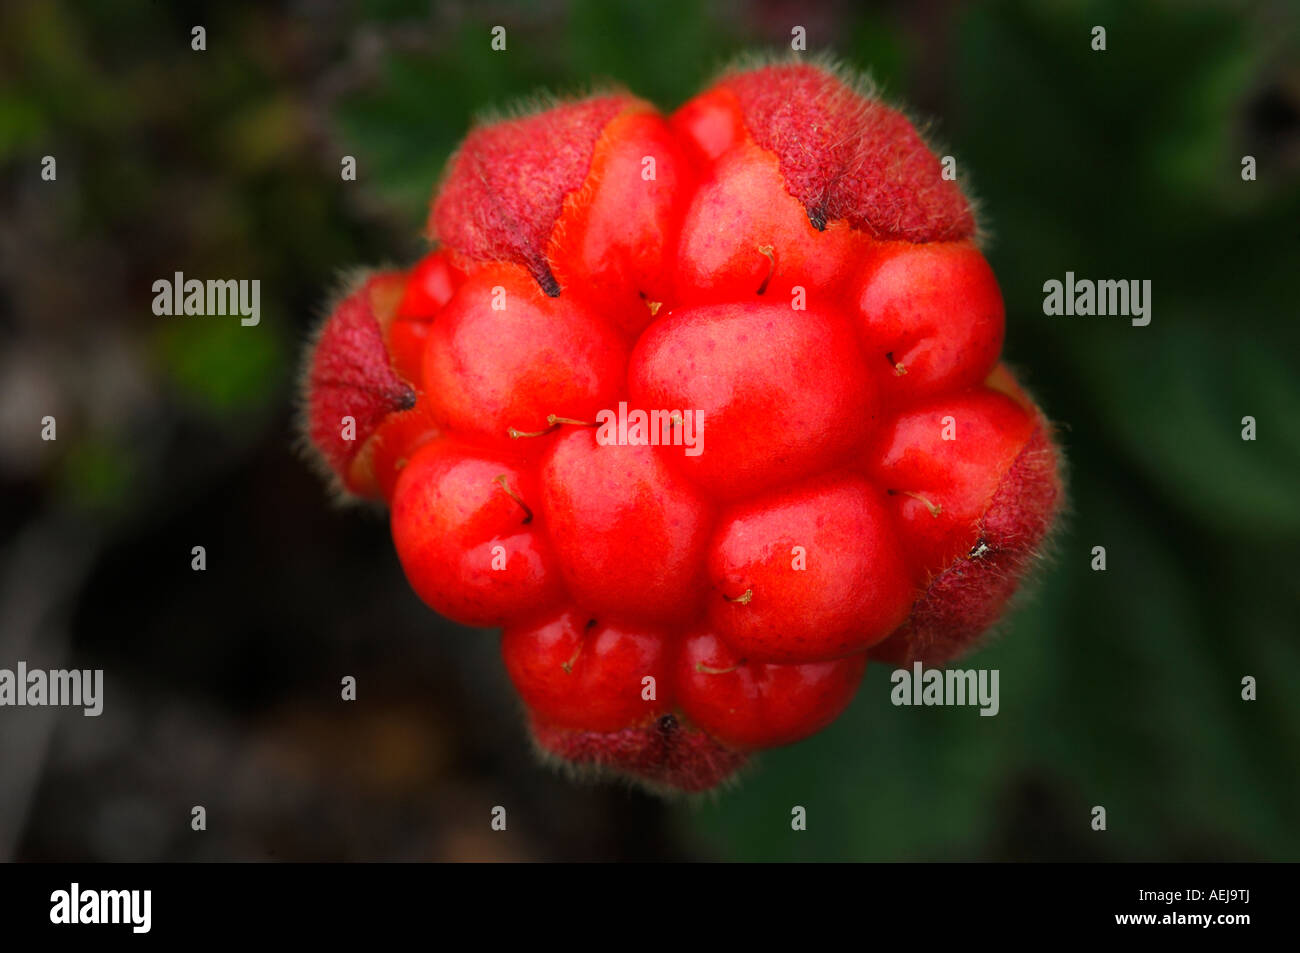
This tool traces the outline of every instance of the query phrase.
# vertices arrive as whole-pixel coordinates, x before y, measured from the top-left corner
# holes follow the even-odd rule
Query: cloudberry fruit
[[[824,66],[794,63],[734,70],[668,117],[623,91],[603,94],[475,128],[449,162],[428,218],[435,249],[410,269],[363,276],[334,307],[309,355],[304,395],[306,436],[343,491],[390,504],[393,542],[413,590],[436,611],[462,624],[503,628],[502,655],[539,751],[571,765],[613,771],[662,789],[702,791],[729,779],[755,750],[792,743],[824,728],[848,706],[869,662],[941,664],[970,649],[1000,615],[1038,553],[1063,497],[1050,424],[999,360],[1005,319],[998,285],[977,244],[972,207],[909,122],[858,82]]]
[[[675,639],[668,630],[644,625],[616,623],[578,616],[572,609],[565,609],[544,621],[508,627],[503,636],[503,655],[508,672],[533,717],[557,729],[596,732],[618,731],[632,725],[654,721],[674,708],[670,697],[640,690],[644,680],[668,684]],[[638,691],[627,691],[628,684],[637,686]]]
[[[571,593],[579,604],[594,611],[626,613],[641,618],[683,622],[697,615],[706,584],[701,570],[713,509],[703,493],[673,469],[671,459],[648,446],[601,445],[592,429],[582,428],[552,437],[550,449],[540,464],[540,505]]]
[[[704,415],[706,445],[702,453],[679,460],[683,471],[719,499],[734,499],[823,470],[847,458],[868,435],[878,410],[875,383],[866,368],[846,321],[824,305],[793,313],[789,305],[739,301],[697,309],[687,308],[665,315],[644,331],[631,357],[628,386],[633,407],[691,409]]]
[[[439,613],[471,626],[498,626],[525,613],[558,603],[562,597],[560,571],[552,546],[523,500],[536,497],[532,468],[506,454],[459,445],[450,440],[435,440],[421,447],[403,466],[392,495],[391,525],[394,543],[400,560],[416,593]]]
[[[748,659],[772,662],[804,662],[833,659],[860,652],[885,638],[905,620],[915,595],[895,527],[886,508],[885,494],[861,476],[846,473],[808,479],[736,505],[723,513],[708,553],[708,574],[716,595],[709,602],[708,617],[718,634]]]
[[[706,630],[686,634],[680,653],[676,676],[680,703],[693,722],[724,743],[742,751],[785,745],[813,734],[834,720],[850,702],[868,664],[864,652],[833,661],[798,664],[769,664],[742,659],[727,642]]]
[[[488,437],[505,438],[512,428],[533,431],[545,428],[550,414],[586,420],[618,398],[628,360],[622,339],[598,314],[567,297],[547,297],[523,267],[499,263],[483,266],[467,277],[432,323],[424,353],[422,373],[434,417],[450,431],[476,432]]]

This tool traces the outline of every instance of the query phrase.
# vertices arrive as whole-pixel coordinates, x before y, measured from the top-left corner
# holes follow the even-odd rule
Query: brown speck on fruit
[[[569,659],[561,665],[562,670],[567,674],[572,675],[573,669],[585,646],[585,640],[580,639],[578,643],[577,647]]]
[[[770,245],[760,245],[757,250],[767,258],[769,262],[768,272],[756,292],[759,295],[763,295],[767,288],[774,273],[775,265],[774,246]]]
[[[890,496],[897,495],[902,495],[916,500],[924,505],[932,517],[938,517],[942,512],[942,505],[933,503],[922,494],[904,490],[890,489],[886,491]]]
[[[649,300],[648,297],[644,291],[638,291],[638,294],[647,307],[652,317],[657,315],[662,306],[662,302]]]
[[[509,487],[506,474],[500,474],[493,481],[500,485],[502,489],[524,512],[525,515],[520,525],[525,525],[531,522],[533,518],[533,513],[530,507],[527,506],[519,495]]]

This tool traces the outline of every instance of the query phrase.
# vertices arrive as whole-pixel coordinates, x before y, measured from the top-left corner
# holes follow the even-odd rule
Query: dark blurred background
[[[1300,859],[1300,600],[1294,574],[1300,562],[1300,296],[1300,64],[1295,3],[810,3],[669,1],[425,4],[378,0],[364,3],[5,3],[0,32],[0,664],[106,669],[105,712],[0,709],[0,858],[29,860],[248,859]],[[1001,669],[1001,713],[891,707],[887,668],[871,669],[852,709],[809,742],[764,755],[738,786],[713,798],[666,803],[619,786],[576,785],[535,763],[497,657],[497,636],[445,625],[407,590],[380,512],[339,510],[294,450],[293,408],[299,351],[340,268],[415,260],[431,185],[474,114],[540,88],[571,92],[607,78],[672,109],[742,49],[788,50],[792,26],[806,27],[809,51],[832,51],[932,125],[981,198],[1008,310],[1007,357],[1063,429],[1073,508],[1030,598],[970,665]],[[1081,277],[1151,279],[1153,323],[1136,329],[1123,318],[1044,317],[1042,283],[1070,270]],[[262,322],[154,316],[151,284],[173,274],[261,279]],[[489,831],[491,806],[508,807],[509,833]],[[358,677],[358,702],[340,702],[340,677]],[[207,807],[208,831],[190,831],[191,806]],[[340,181],[342,155],[357,157],[358,181]],[[794,804],[809,809],[808,831],[790,831]],[[1107,807],[1108,831],[1090,830],[1092,805]],[[207,571],[190,571],[192,546],[207,547]],[[491,51],[489,30],[507,27],[507,52]],[[1243,676],[1258,678],[1258,701],[1240,700]],[[42,416],[57,417],[57,441],[40,440]],[[1092,26],[1107,27],[1107,51],[1091,51]],[[1107,547],[1108,571],[1089,569],[1095,545]],[[191,51],[192,26],[207,29],[207,51]],[[1241,180],[1242,156],[1256,157],[1258,180]],[[40,179],[45,154],[57,157],[57,181]],[[1258,440],[1240,439],[1244,415],[1257,418]]]

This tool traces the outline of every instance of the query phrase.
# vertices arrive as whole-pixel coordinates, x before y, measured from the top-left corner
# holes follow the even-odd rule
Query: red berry
[[[763,661],[796,662],[825,661],[860,652],[886,637],[903,622],[916,595],[881,491],[858,476],[835,475],[797,483],[791,488],[739,504],[723,513],[709,551],[708,573],[713,587],[708,616],[717,633],[746,658]]]
[[[698,166],[707,166],[746,137],[745,125],[734,94],[728,89],[720,87],[694,97],[674,113],[670,120],[673,130],[679,137],[692,160]]]
[[[452,254],[444,249],[429,254],[410,273],[395,312],[386,327],[386,342],[395,368],[406,380],[422,383],[424,354],[432,320],[448,302],[465,276],[452,264]]]
[[[980,383],[994,368],[1003,341],[1004,313],[1001,295],[990,267],[977,249],[969,242],[916,245],[900,242],[888,244],[872,254],[855,284],[856,317],[867,359],[889,371],[882,393],[893,406]]]
[[[964,540],[975,539],[968,552],[958,555],[931,576],[924,596],[916,603],[906,624],[870,652],[874,658],[893,664],[909,665],[916,661],[940,665],[970,649],[984,632],[997,621],[1038,554],[1061,504],[1063,490],[1057,470],[1057,455],[1046,423],[1037,412],[1031,430],[1006,467],[996,464],[997,484],[972,533],[968,528]],[[958,494],[970,493],[974,486],[957,482]],[[975,483],[987,485],[987,478]]]
[[[470,432],[507,440],[512,429],[529,432],[545,430],[550,415],[587,420],[616,400],[625,376],[626,352],[620,337],[603,321],[571,297],[547,298],[522,268],[512,265],[495,265],[479,268],[463,283],[432,324],[424,356],[423,378],[435,419],[447,429]]]
[[[824,301],[848,280],[848,262],[866,246],[867,240],[842,221],[817,230],[800,201],[785,190],[778,158],[749,141],[724,152],[711,166],[685,215],[678,252],[675,292],[678,300],[690,304],[751,299],[758,295],[764,300],[779,302],[789,316],[793,288],[800,287],[815,301]]]
[[[474,129],[451,161],[430,213],[430,230],[442,244],[408,273],[385,273],[354,289],[329,319],[312,354],[307,390],[309,437],[340,481],[354,492],[391,500],[393,541],[413,589],[438,612],[465,624],[504,627],[503,656],[539,751],[575,767],[622,773],[657,788],[702,791],[730,778],[755,750],[794,742],[824,727],[847,707],[870,657],[893,664],[941,663],[971,648],[1000,615],[1037,555],[1063,497],[1050,424],[998,360],[1005,324],[998,284],[977,246],[973,209],[907,120],[856,81],[816,65],[786,64],[730,73],[667,119],[627,93],[602,95]],[[337,418],[355,417],[356,441],[336,437]]]
[[[401,471],[393,496],[391,522],[395,547],[409,581],[419,596],[439,613],[465,625],[497,626],[559,601],[562,593],[558,569],[550,543],[539,530],[533,509],[539,497],[530,471],[506,456],[437,439],[416,452]]]
[[[608,733],[644,723],[672,709],[671,672],[673,641],[668,632],[581,617],[572,610],[564,610],[542,621],[506,628],[502,647],[506,668],[518,692],[535,717],[557,728]]]
[[[425,444],[440,437],[441,433],[430,413],[428,400],[421,394],[412,410],[390,414],[379,424],[351,468],[358,472],[364,465],[379,497],[386,501],[391,501],[398,476],[412,455]]]
[[[675,250],[670,244],[679,228],[684,196],[693,188],[693,174],[665,121],[650,109],[629,109],[611,120],[594,146],[588,176],[580,191],[570,194],[555,225],[549,255],[557,280],[622,331],[634,335],[652,320],[659,304],[669,299],[670,285],[668,266]]]
[[[677,667],[676,683],[680,704],[692,720],[720,741],[742,750],[786,745],[820,731],[843,711],[852,699],[867,665],[865,653],[833,661],[799,664],[770,664],[744,659],[728,642],[708,632],[687,635]]]
[[[426,323],[432,320],[448,302],[463,279],[463,274],[453,263],[452,254],[443,248],[428,254],[411,272],[395,314],[395,320],[416,323]]]
[[[712,515],[708,502],[685,478],[674,473],[666,458],[649,447],[599,445],[593,430],[581,428],[556,437],[540,469],[542,517],[554,543],[571,596],[592,613],[618,613],[646,619],[681,622],[698,614],[706,582],[701,571]]]
[[[870,431],[877,409],[876,388],[844,318],[823,306],[793,313],[788,305],[755,300],[680,311],[660,318],[643,334],[631,358],[629,387],[632,407],[704,412],[704,450],[694,457],[676,450],[672,458],[695,480],[722,499],[751,496],[768,487],[827,469],[849,456]]]
[[[925,570],[927,576],[946,568],[956,557],[965,555],[978,544],[980,520],[985,516],[1001,483],[1035,430],[1034,418],[1009,397],[983,387],[951,397],[936,398],[901,415],[882,428],[877,445],[870,454],[873,476],[891,494],[891,502],[902,529],[901,539],[915,566]]]

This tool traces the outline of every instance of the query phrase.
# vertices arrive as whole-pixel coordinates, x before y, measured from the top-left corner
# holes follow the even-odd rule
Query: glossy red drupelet
[[[975,243],[972,207],[904,117],[826,67],[790,63],[734,72],[666,118],[630,94],[608,94],[475,129],[452,159],[429,218],[439,248],[406,273],[378,273],[359,283],[334,310],[311,354],[305,397],[307,436],[347,492],[390,502],[393,539],[412,588],[435,610],[462,624],[504,627],[503,654],[541,750],[573,764],[607,768],[665,789],[705,790],[728,778],[755,750],[794,742],[826,726],[849,704],[870,657],[892,664],[942,663],[967,650],[1000,615],[1046,536],[1062,496],[1050,425],[999,362],[1005,318],[996,280]]]

